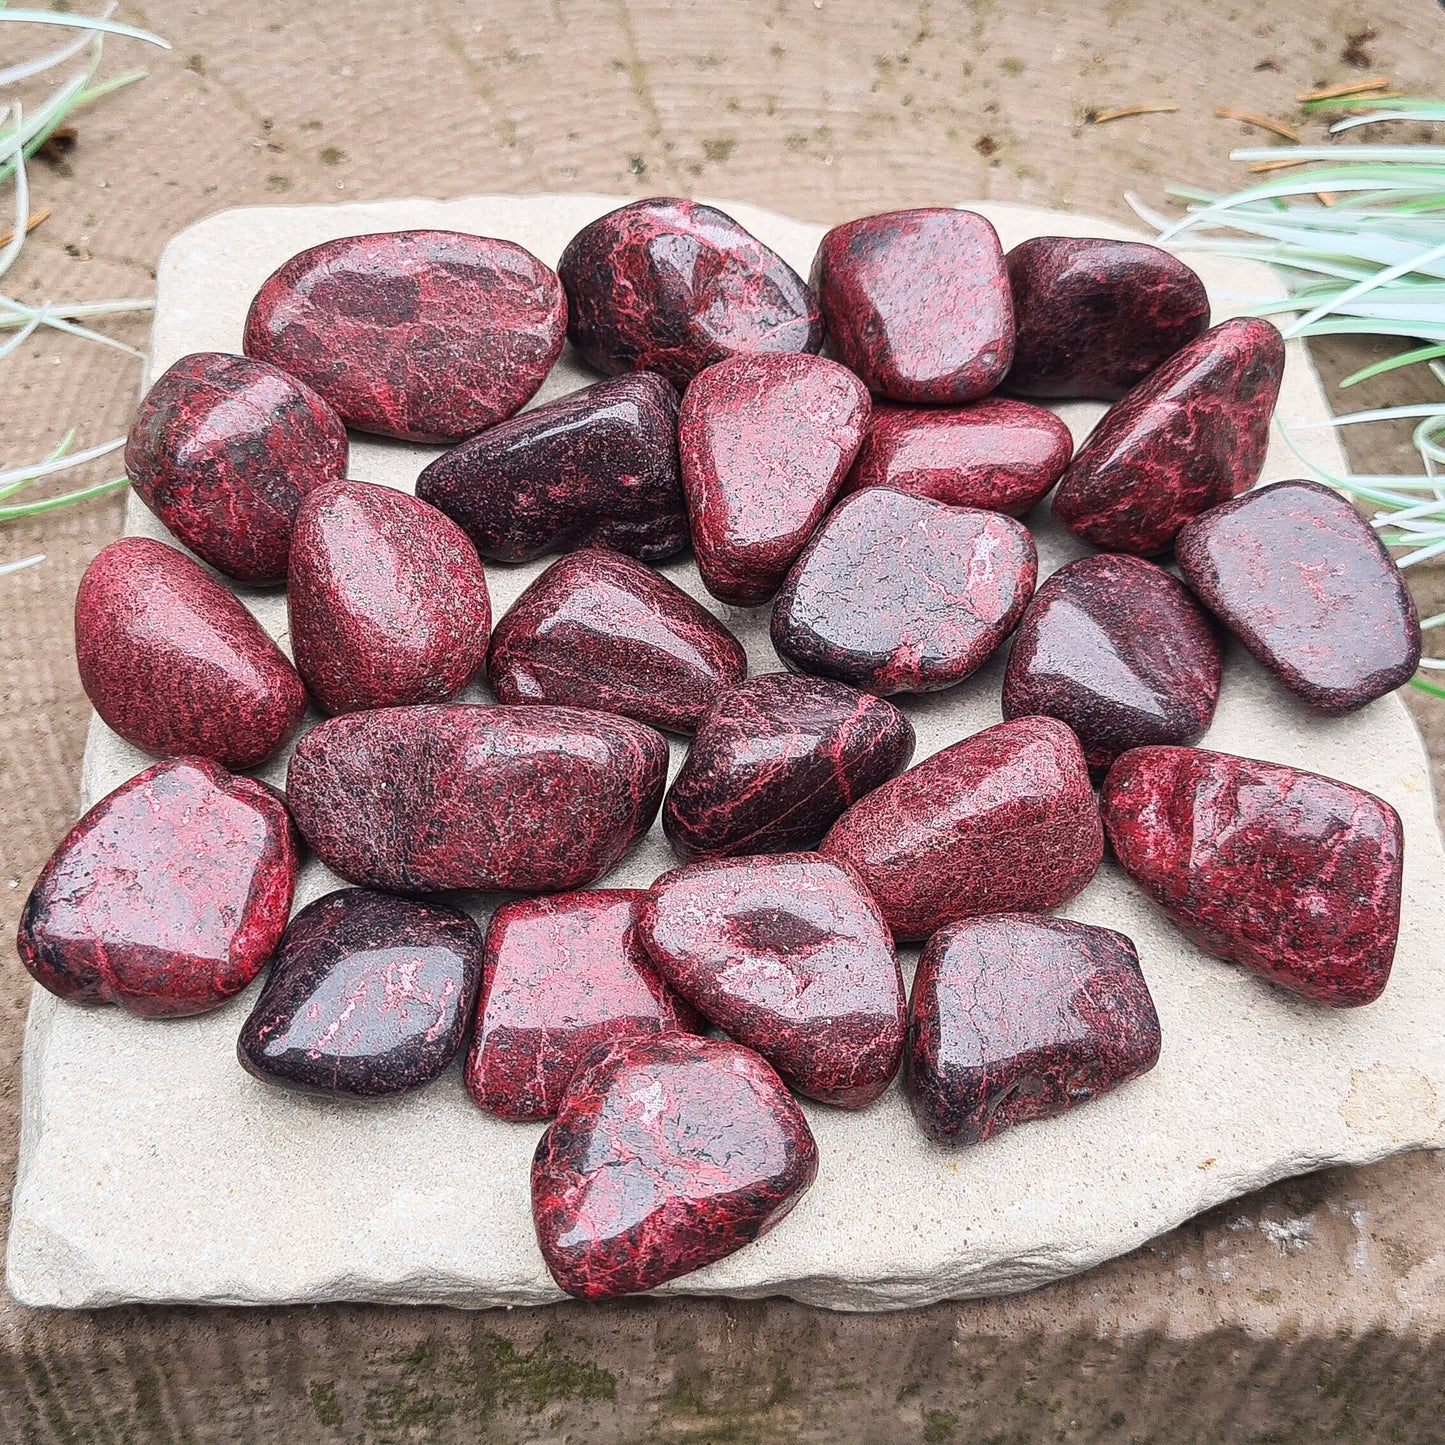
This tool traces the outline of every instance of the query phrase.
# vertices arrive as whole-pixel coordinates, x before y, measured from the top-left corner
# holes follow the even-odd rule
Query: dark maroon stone
[[[112,1003],[143,1017],[180,1017],[211,1010],[247,986],[273,954],[288,919],[298,865],[297,845],[284,807],[274,790],[251,778],[234,777],[209,759],[183,758],[151,765],[90,808],[57,848],[42,871],[22,910],[17,945],[21,961],[39,984],[63,998],[86,1004]]]
[[[1257,480],[1265,458],[1269,427],[1282,377],[1285,355],[1281,335],[1271,323],[1255,317],[1230,320],[1198,336],[1158,367],[1107,412],[1079,450],[1059,484],[1052,505],[1054,518],[1077,538],[1102,549],[1145,555],[1166,551],[1186,521],[1250,487]]]
[[[1015,627],[1034,588],[1038,559],[1031,535],[1019,522],[1001,514],[957,507],[879,487],[851,495],[835,508],[794,565],[774,606],[770,631],[774,647],[789,667],[833,677],[876,695],[932,691],[956,685],[976,671]]]
[[[252,302],[245,325],[244,352],[288,371],[323,395],[350,428],[421,442],[446,442],[464,438],[513,414],[535,393],[562,349],[567,321],[566,300],[556,275],[529,252],[509,241],[441,230],[411,230],[340,238],[306,249],[289,260],[267,279]]]
[[[725,1257],[778,1225],[817,1176],[817,1148],[806,1121],[775,1072],[751,1049],[684,1033],[621,1040],[595,1052],[574,1079],[553,1122],[540,1139],[531,1168],[532,1208],[539,1246],[553,1279],[569,1294],[586,1299],[603,1299],[649,1289]]]
[[[1403,837],[1399,817],[1387,803],[1357,787],[1291,767],[1191,748],[1147,747],[1128,752],[1112,767],[1101,800],[1108,837],[1121,866],[1195,944],[1209,953],[1244,965],[1294,993],[1339,1008],[1376,1000],[1386,985],[1394,953],[1401,901]]]
[[[904,1086],[915,1118],[928,1137],[940,1144],[977,1144],[1016,1124],[1053,1116],[1106,1093],[1154,1068],[1161,1048],[1159,1020],[1132,941],[1120,932],[1062,919],[1021,914],[997,914],[947,924],[929,939],[918,964],[910,999]]]
[[[384,709],[329,718],[301,739],[288,765],[287,800],[300,831],[324,863],[350,882],[406,893],[464,889],[556,891],[584,886],[611,868],[648,829],[660,804],[669,757],[663,736],[629,719],[559,707],[488,707],[453,704]]]
[[[1175,542],[1180,572],[1204,603],[1283,684],[1319,711],[1336,716],[1351,712],[1404,684],[1416,670],[1422,652],[1418,613],[1400,572],[1375,531],[1343,496],[1317,483],[1295,479],[1266,486],[1206,512],[1182,529]]]

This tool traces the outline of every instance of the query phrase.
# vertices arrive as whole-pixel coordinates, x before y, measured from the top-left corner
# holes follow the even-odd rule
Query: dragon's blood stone
[[[298,827],[321,860],[349,882],[405,893],[466,889],[557,891],[584,886],[612,867],[647,832],[661,800],[668,761],[667,743],[659,733],[629,719],[563,707],[500,707],[444,704],[382,709],[328,718],[300,740],[288,766],[287,799]]]
[[[772,596],[834,499],[859,448],[872,404],[866,389],[852,373],[833,362],[808,354],[757,353],[730,358],[700,373],[688,387],[680,410],[679,437],[681,469],[698,569],[709,592],[726,603],[753,606]]]
[[[980,214],[952,208],[919,208],[864,217],[833,228],[823,238],[814,262],[811,282],[820,300],[831,351],[877,394],[900,402],[955,405],[992,392],[1009,370],[1014,350],[1014,317],[1003,253],[993,226]]]
[[[937,1144],[977,1144],[1014,1125],[1054,1115],[1108,1092],[1150,1070],[1158,1060],[1161,1042],[1158,1017],[1132,941],[1119,932],[1062,919],[1024,914],[996,914],[949,923],[930,938],[918,963],[910,999],[904,1085],[915,1120]]]
[[[757,676],[717,695],[702,719],[684,762],[663,803],[662,826],[675,852],[683,858],[784,852],[814,846],[849,804],[899,772],[912,758],[915,736],[911,724],[894,705],[827,679],[785,673]]]
[[[1198,336],[1209,323],[1209,302],[1202,281],[1189,266],[1164,250],[1144,243],[1097,238],[1045,236],[1028,239],[1008,252],[1006,261],[1017,326],[1013,363],[1003,384],[1011,392],[1034,397],[1118,399],[1171,355]]]
[[[83,574],[75,602],[75,648],[82,685],[96,710],[111,729],[141,750],[156,756],[189,755],[208,757],[234,770],[255,766],[274,754],[299,726],[307,706],[306,688],[290,662],[238,598],[180,551],[151,539],[127,536],[104,547]]]
[[[699,370],[732,356],[752,352],[818,352],[824,336],[818,303],[804,281],[781,258],[721,210],[682,198],[651,198],[630,203],[588,224],[568,244],[557,267],[568,300],[568,336],[585,361],[609,376],[632,370],[657,371],[681,390]]]
[[[531,1174],[533,1218],[540,1247],[550,1273],[563,1291],[583,1299],[602,1299],[649,1289],[729,1255],[779,1224],[817,1176],[817,1147],[802,1113],[773,1069],[754,1052],[737,1044],[681,1033],[623,1039],[596,1051],[573,1079],[557,1115],[538,1143]]]
[[[509,902],[494,912],[487,933],[482,992],[465,1073],[466,1086],[480,1108],[507,1119],[540,1120],[554,1117],[574,1073],[598,1047],[619,1039],[699,1030],[702,1020],[662,978],[638,937],[637,914],[644,890],[590,890]]]
[[[670,556],[688,543],[688,529],[677,456],[678,395],[670,383],[655,373],[639,372],[602,381],[516,415],[445,453],[421,471],[415,495],[446,513],[466,531],[483,557],[518,563],[581,546],[604,546],[649,561]]]
[[[1099,554],[1071,562],[1051,575],[1033,596],[1016,631],[1004,678],[1002,704],[1005,718],[1044,714],[1066,723],[1080,739],[1090,769],[1106,769],[1122,752],[1146,744],[1191,743],[1209,727],[1220,690],[1222,655],[1212,627],[1184,584],[1155,564],[1129,555]]]
[[[885,1091],[901,1064],[905,1027],[904,985],[887,924],[872,898],[847,867],[810,852],[764,857],[741,857],[692,863],[660,875],[639,910],[639,936],[663,976],[707,1018],[740,1043],[758,1051],[792,1088],[809,1097],[850,1109],[866,1107]]]
[[[322,394],[350,428],[420,442],[459,441],[513,414],[536,392],[560,353],[567,326],[567,303],[557,276],[531,253],[509,241],[441,230],[410,230],[340,238],[311,247],[288,260],[265,281],[251,304],[243,333],[245,354],[281,367]]]
[[[292,646],[298,667],[317,703],[329,713],[449,700],[484,666],[491,607],[483,568],[472,542],[452,520],[414,497],[384,486],[346,480],[309,493],[296,517],[289,573],[288,608]]]
[[[1344,497],[1322,485],[1297,479],[1260,488],[1206,512],[1182,529],[1174,544],[1181,573],[1203,602],[1283,684],[1321,712],[1336,715],[1352,712],[1408,681],[1422,655],[1418,613],[1400,572],[1373,529]]]
[[[261,994],[241,1030],[238,1046],[239,1063],[257,1078],[303,1092],[331,1096],[377,1097],[398,1094],[428,1083],[442,1074],[461,1048],[482,974],[482,936],[469,916],[439,904],[360,889],[344,889],[323,896],[298,913],[287,928]]]
[[[313,488],[346,475],[348,441],[342,422],[330,405],[307,385],[265,362],[223,353],[203,352],[185,356],[171,366],[150,389],[138,408],[125,449],[125,465],[134,491],[178,539],[214,568],[248,584],[267,585],[285,581],[293,520],[303,497]]]
[[[1269,427],[1282,377],[1286,352],[1279,331],[1260,318],[1240,318],[1223,322],[1184,346],[1134,387],[1106,413],[1075,456],[1054,494],[1053,517],[1076,537],[1100,549],[1146,555],[1166,551],[1185,522],[1247,489],[1257,480],[1265,458]]]
[[[774,605],[770,633],[777,652],[789,667],[829,676],[878,695],[932,691],[954,686],[976,671],[1015,627],[1033,591],[1038,559],[1032,538],[1022,523],[998,513],[962,508],[880,487],[869,487],[843,500],[828,517],[795,563]]]
[[[496,625],[487,659],[487,673],[500,703],[553,703],[615,713],[675,732],[692,733],[715,695],[746,677],[745,650],[720,621],[670,581],[635,560],[605,549],[583,549],[561,558],[533,581]]]
[[[127,781],[89,810],[61,842],[39,876],[22,911],[17,944],[22,963],[42,986],[63,998],[87,1004],[112,1003],[143,1017],[177,1017],[207,1012],[246,987],[271,957],[287,923],[298,865],[298,847],[284,806],[275,791],[257,780],[232,775],[206,758],[182,758],[155,764]]]
[[[897,940],[925,939],[945,922],[982,913],[1047,910],[1069,900],[1093,877],[1103,857],[1104,835],[1081,745],[1065,725],[1049,717],[1027,717],[995,725],[936,753],[854,803],[833,826],[821,846],[821,853],[851,865],[877,900]]]
[[[1292,767],[1191,748],[1147,747],[1128,752],[1111,768],[1103,792],[1103,812],[1109,840],[1123,868],[1195,944],[1211,954],[1246,966],[1283,987],[1322,1004],[1340,1007],[1367,1004],[1384,991],[1394,954],[1401,901],[1403,840],[1400,820],[1391,806],[1360,788]]]

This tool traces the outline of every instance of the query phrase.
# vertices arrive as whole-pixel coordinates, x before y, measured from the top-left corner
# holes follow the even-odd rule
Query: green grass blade
[[[0,8],[0,22],[8,21],[75,28],[142,41],[168,50],[172,47],[167,40],[151,32],[98,16],[73,15],[69,13],[23,9]]]

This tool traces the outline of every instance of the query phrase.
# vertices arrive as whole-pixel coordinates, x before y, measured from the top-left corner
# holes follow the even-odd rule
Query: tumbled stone
[[[1181,582],[1154,564],[1130,555],[1091,555],[1060,568],[1040,586],[1025,611],[1014,638],[1004,678],[1002,704],[1005,719],[1040,714],[1060,719],[1078,736],[1090,769],[1105,769],[1122,753],[1139,745],[1192,743],[1208,729],[1220,691],[1222,654],[1210,622]]]
[[[1418,666],[1422,648],[1418,613],[1399,570],[1376,533],[1345,497],[1315,482],[1296,480],[1274,483],[1211,509],[1182,528],[1175,545],[1181,574],[1204,603],[1283,684],[1321,712],[1337,716],[1353,711],[1406,683]]]
[[[1282,378],[1285,356],[1281,335],[1270,322],[1257,318],[1238,318],[1212,328],[1182,348],[1139,383],[1105,414],[1073,459],[1053,496],[1053,517],[1073,535],[1101,549],[1145,555],[1166,551],[1185,522],[1253,485],[1264,463],[1269,427]]]
[[[919,961],[910,998],[904,1085],[914,1117],[930,1139],[939,1144],[977,1144],[1016,1124],[1056,1115],[1106,1093],[1154,1068],[1161,1048],[1159,1020],[1132,941],[1121,933],[1064,919],[1023,914],[997,914],[947,924],[930,938]]]
[[[821,304],[831,351],[878,395],[908,403],[959,404],[992,392],[1010,368],[1014,349],[1014,318],[1003,254],[993,227],[981,214],[950,208],[920,208],[867,216],[836,227],[823,236],[810,278]]]
[[[376,710],[329,718],[301,739],[288,765],[287,799],[299,830],[324,863],[349,882],[411,894],[462,888],[543,892],[582,887],[610,869],[648,831],[661,799],[669,755],[662,735],[629,719],[561,707],[496,707],[446,704]]]
[[[271,957],[287,923],[298,865],[297,845],[280,796],[257,780],[233,775],[205,758],[182,758],[154,764],[117,788],[87,812],[59,845],[36,881],[22,911],[17,945],[21,961],[39,984],[63,998],[86,1004],[113,1004],[144,1017],[179,1017],[209,1011],[246,987]]]
[[[295,662],[317,703],[329,713],[450,700],[481,670],[486,656],[491,604],[482,565],[470,540],[453,521],[416,498],[384,486],[345,480],[309,494],[297,514],[289,572],[288,610]]]
[[[78,668],[85,692],[107,726],[133,745],[154,756],[193,755],[210,758],[233,770],[253,767],[274,754],[299,726],[307,706],[306,691],[295,669],[239,599],[194,562],[172,547],[144,537],[125,537],[104,547],[83,574],[75,602],[75,643]]]
[[[306,385],[268,363],[241,356],[203,351],[180,358],[155,382],[139,406],[126,444],[125,464],[134,492],[177,538],[212,567],[248,584],[267,585],[285,581],[293,520],[303,497],[313,488],[345,476],[349,447],[344,426],[331,406]]]
[[[755,1053],[734,1043],[681,1034],[621,1040],[594,1053],[569,1087],[556,1119],[538,1143],[531,1174],[533,1216],[539,1245],[551,1276],[566,1293],[585,1299],[603,1299],[650,1289],[733,1253],[779,1224],[817,1176],[817,1147],[802,1113],[772,1069]]]
[[[770,630],[774,647],[789,667],[835,678],[878,695],[927,692],[954,686],[976,671],[1015,627],[1035,586],[1038,556],[1030,533],[1017,521],[998,513],[956,507],[882,487],[870,487],[845,499],[832,512],[792,568],[774,606]]]
[[[482,936],[469,916],[439,904],[354,888],[332,892],[304,908],[288,925],[263,989],[240,1033],[237,1056],[244,1069],[264,1081],[303,1092],[328,1096],[382,1097],[406,1092],[440,1077],[460,1050],[473,1009],[482,969]]]
[[[759,353],[735,357],[708,368],[692,381],[683,400],[679,426],[681,469],[698,569],[709,592],[726,603],[753,606],[772,596],[834,499],[860,445],[871,405],[867,391],[851,371],[814,355]]]
[[[912,757],[916,735],[906,717],[891,704],[827,679],[785,673],[757,676],[718,694],[704,715],[688,754],[664,801],[661,824],[675,852],[683,858],[786,852],[814,846],[849,804],[903,769]]]
[[[494,912],[487,932],[483,987],[465,1073],[466,1088],[481,1109],[511,1120],[540,1120],[554,1117],[575,1072],[597,1048],[619,1039],[698,1030],[702,1023],[695,1010],[664,981],[637,936],[637,910],[646,893],[641,890],[589,890],[510,902]]]
[[[487,659],[488,677],[500,703],[553,703],[615,713],[675,732],[692,733],[715,695],[746,676],[746,656],[740,644],[721,622],[674,584],[637,561],[604,549],[584,549],[563,557],[533,581],[496,625]]]
[[[556,275],[529,252],[509,241],[441,230],[410,230],[340,238],[303,250],[272,273],[254,298],[245,323],[244,352],[290,372],[324,396],[350,428],[420,442],[456,441],[512,415],[536,392],[561,351],[567,323],[566,300]]]
[[[875,898],[898,940],[925,939],[945,922],[982,913],[1047,910],[1069,900],[1092,878],[1102,860],[1104,839],[1099,813],[1080,745],[1068,728],[1050,717],[1031,717],[1000,723],[939,751],[853,804],[830,830],[819,851],[853,867]]]
[[[1379,996],[1388,981],[1399,923],[1403,840],[1400,820],[1391,805],[1357,787],[1293,767],[1191,748],[1149,747],[1126,753],[1110,770],[1101,801],[1109,840],[1122,867],[1197,946],[1217,956],[1244,965],[1281,986],[1316,1002],[1339,1007],[1367,1004]]]
[[[725,213],[713,207],[681,198],[649,198],[625,205],[588,224],[567,244],[557,268],[569,301],[568,336],[585,361],[607,375],[638,369],[659,372],[681,390],[701,369],[732,356],[752,352],[818,352],[824,335],[817,301],[803,280],[776,254]]]

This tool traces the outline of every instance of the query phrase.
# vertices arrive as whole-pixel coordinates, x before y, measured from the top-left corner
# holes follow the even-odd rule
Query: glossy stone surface
[[[1054,518],[1076,537],[1100,549],[1148,555],[1166,551],[1184,522],[1252,486],[1264,463],[1270,422],[1281,383],[1285,357],[1282,337],[1272,324],[1257,317],[1228,320],[1199,336],[1159,366],[1108,411],[1079,450],[1059,484],[1052,503]]]
[[[91,562],[81,580],[75,602],[75,644],[78,669],[85,692],[107,726],[137,747],[155,756],[188,754],[211,758],[229,768],[247,769],[272,756],[299,726],[307,706],[306,691],[295,669],[241,601],[196,563],[162,542],[129,536],[108,544]]]
[[[291,1089],[326,1096],[380,1097],[398,1094],[430,1082],[442,1074],[460,1049],[471,1016],[482,971],[482,935],[469,917],[449,907],[362,889],[344,889],[323,896],[298,913],[287,928],[262,992],[239,1033],[238,1062],[256,1078]]]
[[[775,253],[720,210],[690,200],[664,197],[638,200],[585,225],[565,247],[558,268],[569,306],[568,336],[587,363],[609,375],[631,370],[656,371],[682,390],[701,369],[732,356],[752,352],[818,352],[824,336],[818,302],[800,277]]]
[[[384,709],[327,719],[303,738],[290,759],[286,796],[298,828],[322,861],[349,882],[410,894],[464,888],[546,892],[585,886],[613,866],[649,828],[661,799],[669,756],[663,736],[629,719],[559,707],[488,707],[453,704]]]
[[[939,1144],[977,1144],[1014,1125],[1055,1115],[1108,1092],[1150,1070],[1158,1060],[1161,1042],[1159,1020],[1132,940],[1115,931],[1062,919],[1026,914],[996,914],[948,924],[931,937],[918,963],[910,998],[904,1087],[915,1119],[927,1135]]]
[[[696,736],[663,804],[662,827],[675,852],[682,858],[787,852],[814,846],[848,805],[904,768],[912,757],[915,740],[912,724],[893,705],[828,679],[783,673],[757,676],[717,695],[700,722]]]
[[[499,701],[506,703],[553,703],[615,713],[676,732],[691,733],[715,695],[746,676],[745,651],[723,624],[674,584],[637,561],[604,549],[585,549],[565,556],[536,578],[496,625],[487,659],[488,677]]]
[[[1320,712],[1345,715],[1405,684],[1418,667],[1422,646],[1418,613],[1400,572],[1374,530],[1343,496],[1315,482],[1296,480],[1271,484],[1210,510],[1184,527],[1175,542],[1180,572],[1203,602],[1283,684]]]
[[[156,381],[138,407],[125,449],[125,466],[134,491],[176,537],[212,567],[248,584],[267,585],[285,581],[292,523],[301,500],[313,488],[346,475],[348,439],[337,413],[311,388],[267,363],[225,353],[201,352],[180,358]]]
[[[1014,359],[1003,386],[1013,393],[1036,397],[1116,400],[1207,327],[1210,307],[1203,283],[1189,266],[1163,249],[1143,243],[1100,238],[1041,236],[1025,240],[1007,253],[1006,261],[1017,326]]]
[[[648,561],[670,556],[687,544],[688,530],[677,457],[678,396],[672,385],[655,373],[641,372],[609,379],[525,411],[465,442],[428,465],[418,477],[415,495],[446,513],[466,531],[483,557],[516,563],[582,546],[604,546]]]
[[[1379,997],[1388,980],[1399,925],[1403,839],[1399,817],[1390,805],[1357,787],[1291,767],[1197,749],[1152,746],[1127,753],[1111,768],[1101,799],[1109,840],[1122,867],[1195,944],[1210,953],[1244,965],[1305,998],[1336,1007],[1366,1004]]]
[[[770,629],[774,647],[789,667],[829,676],[878,695],[932,691],[956,685],[978,669],[1015,627],[1032,593],[1037,575],[1037,553],[1031,536],[1019,522],[1001,514],[957,507],[879,487],[860,491],[837,505],[800,556],[775,602]]]
[[[811,1098],[850,1109],[866,1107],[885,1091],[901,1064],[905,1024],[904,988],[889,930],[876,904],[848,868],[810,852],[766,857],[742,857],[693,863],[660,875],[649,892],[639,914],[639,937],[664,977],[706,1017],[736,1041],[758,1051],[791,1087]]]
[[[186,757],[155,764],[120,786],[90,809],[61,842],[40,874],[22,910],[17,945],[21,961],[38,983],[61,997],[85,1004],[112,1003],[142,1017],[179,1017],[206,1012],[245,988],[271,957],[287,923],[298,865],[297,845],[284,807],[274,790],[250,778],[234,777],[212,761]]]
[[[878,902],[897,940],[925,939],[946,921],[994,911],[1043,911],[1069,900],[1092,878],[1102,860],[1104,840],[1099,813],[1079,743],[1069,729],[1050,717],[1028,717],[998,724],[941,750],[853,804],[830,830],[819,851],[853,867]]]
[[[694,549],[701,578],[711,594],[732,605],[752,606],[772,596],[832,502],[860,446],[871,406],[866,388],[851,372],[831,361],[813,355],[760,353],[732,358],[702,371],[688,387],[679,416],[679,451]]]
[[[901,402],[956,405],[992,392],[1010,368],[1014,349],[1014,318],[1003,254],[994,227],[979,214],[951,208],[920,208],[868,216],[835,227],[825,235],[816,256],[811,279],[823,311],[831,351],[875,393]]]
[[[441,230],[411,230],[340,238],[305,249],[277,269],[259,289],[245,321],[245,354],[273,363],[314,388],[357,430],[422,442],[458,441],[513,414],[535,393],[561,351],[567,323],[566,300],[556,275],[524,248],[504,240]]]
[[[754,1052],[729,1042],[678,1034],[622,1040],[596,1052],[571,1083],[556,1119],[539,1140],[531,1173],[533,1220],[546,1266],[561,1289],[583,1299],[603,1299],[653,1288],[730,1254],[779,1224],[817,1176],[818,1150],[805,1119],[774,1071]]]
[[[456,695],[484,666],[491,613],[483,567],[470,540],[456,524],[434,508],[392,488],[346,480],[311,493],[297,512],[288,582],[288,615],[295,662],[319,706],[331,713],[447,700]]]
[[[580,891],[506,903],[494,913],[487,931],[483,987],[465,1073],[466,1087],[480,1108],[509,1120],[540,1120],[554,1117],[576,1070],[600,1047],[619,1039],[698,1030],[702,1023],[695,1010],[664,981],[637,936],[637,910],[646,892],[634,889]]]
[[[1223,658],[1213,628],[1184,585],[1157,565],[1129,555],[1103,554],[1081,558],[1055,571],[1032,597],[1015,634],[1003,684],[1002,706],[1005,719],[1041,714],[1060,719],[1078,736],[1091,769],[1105,769],[1122,753],[1138,745],[1192,743],[1208,729],[1219,694]]]

